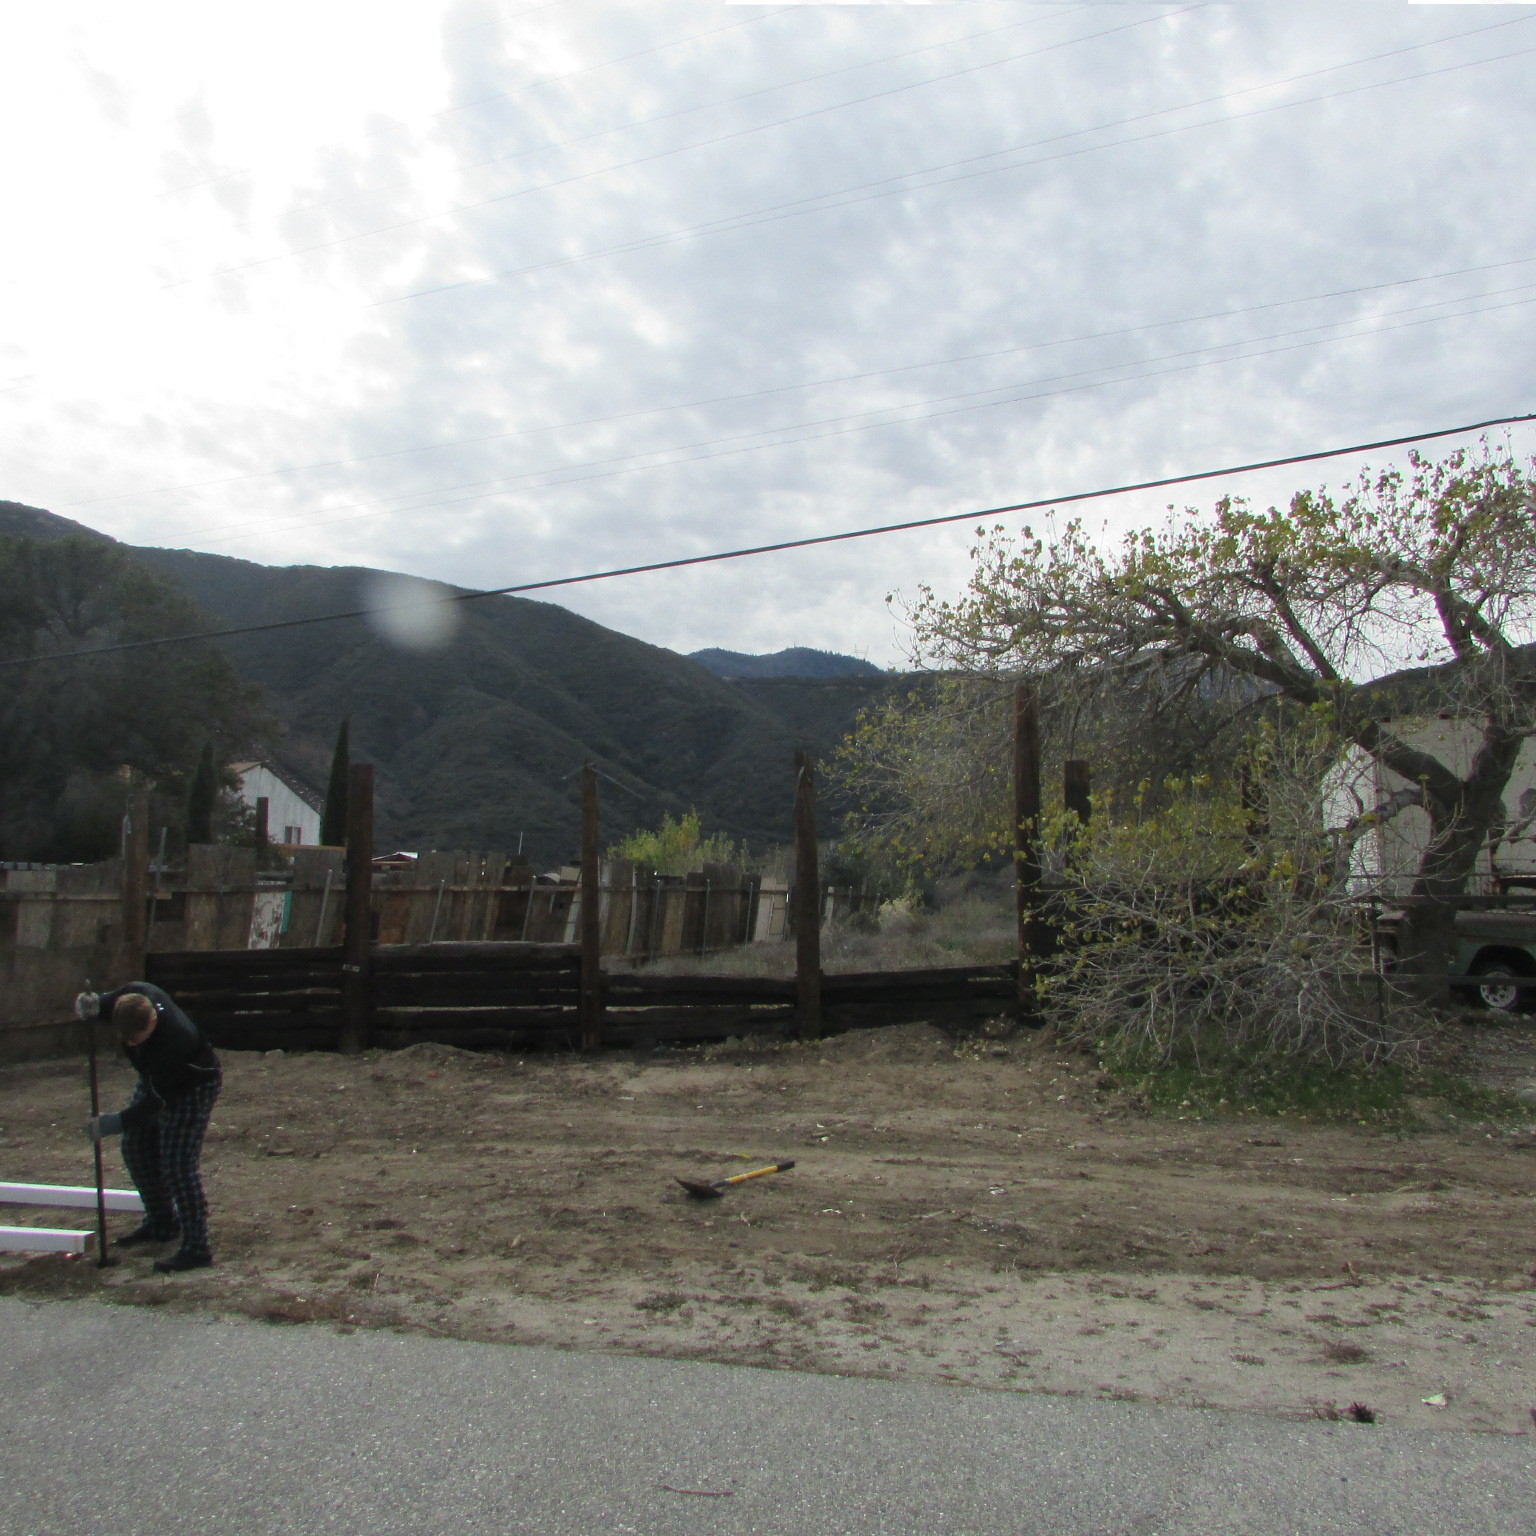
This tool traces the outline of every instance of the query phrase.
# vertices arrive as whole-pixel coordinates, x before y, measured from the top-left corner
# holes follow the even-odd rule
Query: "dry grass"
[[[883,911],[878,927],[863,919],[827,924],[822,933],[822,969],[830,974],[1000,963],[1013,959],[1018,951],[1012,903],[968,895],[934,912],[896,908]],[[652,973],[779,977],[794,976],[796,950],[792,942],[747,945],[701,956],[668,956],[643,967]],[[608,962],[616,969],[628,963],[618,960]]]

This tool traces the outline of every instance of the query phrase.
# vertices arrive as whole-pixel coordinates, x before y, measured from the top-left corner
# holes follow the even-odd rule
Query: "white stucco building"
[[[314,846],[319,844],[322,806],[319,796],[266,762],[252,761],[231,764],[231,770],[237,778],[243,803],[254,809],[260,797],[268,799],[268,836],[271,843],[292,846]]]
[[[1536,879],[1536,746],[1529,737],[1524,743],[1504,794],[1504,824],[1480,855],[1467,889],[1473,893],[1492,893],[1504,878]],[[1351,866],[1352,881],[1358,889],[1376,888],[1390,898],[1406,894],[1428,839],[1429,818],[1415,805],[1367,831],[1355,845]],[[1325,782],[1325,825],[1341,828],[1407,785],[1407,781],[1353,746],[1344,754]],[[1417,717],[1384,722],[1409,745],[1432,753],[1458,776],[1468,773],[1481,736],[1480,723],[1452,718]]]

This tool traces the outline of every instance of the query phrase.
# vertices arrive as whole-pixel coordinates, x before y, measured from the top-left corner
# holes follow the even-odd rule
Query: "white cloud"
[[[1361,5],[732,7],[571,1],[537,8],[413,4],[10,11],[0,23],[0,129],[14,146],[0,173],[13,230],[0,271],[0,401],[10,450],[0,495],[44,505],[139,542],[190,545],[267,561],[372,564],[466,585],[507,583],[986,506],[1494,415],[1530,404],[1536,288],[1536,265],[1536,240],[1527,166],[1536,17]],[[962,582],[972,530],[966,525],[552,593],[600,621],[679,649],[810,644],[891,659],[900,649],[884,594]],[[1088,513],[1115,526],[1228,487],[1141,496]],[[833,207],[720,232],[674,233],[824,194]],[[1351,473],[1343,463],[1234,486],[1267,497]],[[402,295],[527,266],[540,270],[402,301]]]

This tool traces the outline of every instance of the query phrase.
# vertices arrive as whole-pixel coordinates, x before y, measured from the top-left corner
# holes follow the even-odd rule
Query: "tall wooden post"
[[[374,797],[373,766],[366,763],[351,763],[348,778],[345,905],[343,950],[342,1014],[339,1044],[342,1053],[357,1054],[367,1047],[371,1031],[372,995],[371,974],[373,823]]]
[[[814,771],[813,760],[807,751],[796,752],[795,845],[795,922],[798,1025],[801,1038],[818,1038],[821,1030],[820,900]]]
[[[1088,760],[1070,759],[1064,763],[1063,797],[1065,810],[1070,814],[1075,814],[1081,826],[1086,827],[1091,819],[1091,769]]]
[[[1039,1012],[1037,980],[1043,945],[1039,910],[1041,871],[1038,842],[1040,809],[1040,737],[1038,692],[1032,683],[1018,683],[1015,689],[1014,752],[1014,805],[1016,897],[1019,961],[1018,994],[1021,1015],[1026,1022],[1038,1022]]]
[[[129,794],[125,819],[123,843],[123,874],[121,904],[122,956],[122,980],[143,979],[147,941],[149,835],[149,797],[146,789],[137,786]]]
[[[595,1051],[600,1048],[603,1005],[600,946],[601,936],[599,840],[599,807],[596,771],[590,763],[582,769],[581,786],[582,816],[580,878],[580,952],[579,1021],[581,1051]]]
[[[256,816],[254,844],[259,864],[265,857],[270,839],[270,799],[264,796],[257,798],[255,810]]]

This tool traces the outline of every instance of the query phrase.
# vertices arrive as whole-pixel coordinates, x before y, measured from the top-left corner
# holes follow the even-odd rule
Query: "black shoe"
[[[177,1228],[165,1233],[156,1232],[146,1224],[142,1224],[137,1228],[113,1240],[112,1247],[117,1248],[129,1248],[149,1244],[163,1244],[177,1237],[179,1233]]]
[[[157,1273],[168,1274],[192,1270],[211,1266],[213,1262],[210,1254],[199,1254],[182,1249],[169,1257],[155,1261],[153,1268]]]

